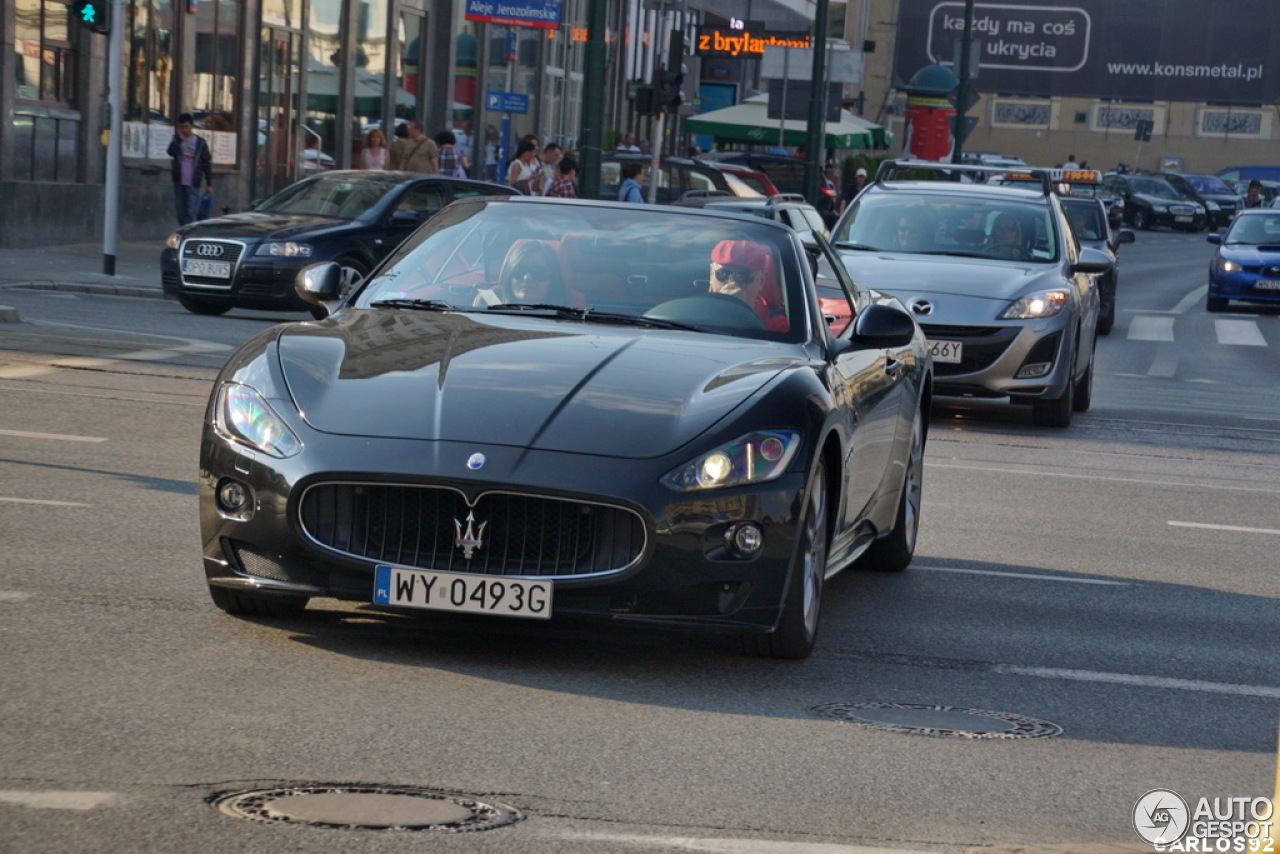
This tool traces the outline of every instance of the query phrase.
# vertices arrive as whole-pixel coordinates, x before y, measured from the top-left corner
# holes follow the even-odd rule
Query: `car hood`
[[[332,323],[285,326],[277,339],[278,355],[289,393],[307,423],[325,433],[393,438],[433,439],[636,458],[655,457],[672,452],[709,429],[789,366],[801,364],[793,346],[716,335],[644,330],[526,317],[356,310],[341,313]]]
[[[1260,244],[1222,244],[1219,250],[1220,254],[1243,265],[1247,266],[1280,264],[1280,239],[1276,243]]]
[[[183,239],[200,238],[267,239],[292,239],[315,236],[349,224],[351,220],[313,215],[283,214],[264,212],[243,212],[202,221],[181,232]]]
[[[905,303],[911,298],[945,295],[1006,302],[1028,292],[1061,284],[1059,264],[1025,263],[950,256],[932,256],[857,251],[840,253],[855,280],[873,289],[891,294]]]

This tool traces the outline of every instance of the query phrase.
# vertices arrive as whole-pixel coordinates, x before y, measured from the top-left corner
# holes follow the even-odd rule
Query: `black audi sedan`
[[[808,243],[783,224],[746,215],[671,207],[516,196],[456,201],[424,225],[345,298],[337,263],[309,266],[300,276],[299,293],[330,315],[265,329],[230,357],[214,383],[201,440],[199,486],[205,574],[214,604],[228,613],[264,617],[295,614],[314,598],[334,598],[407,613],[468,615],[482,621],[576,617],[733,633],[755,654],[789,658],[808,656],[818,633],[824,582],[846,567],[901,572],[912,559],[917,537],[932,365],[920,327],[898,301],[858,286],[821,236]],[[843,292],[853,321],[833,335],[818,304],[819,287]]]
[[[513,188],[474,180],[403,171],[328,171],[290,185],[247,211],[192,223],[170,234],[161,256],[163,293],[176,298],[184,308],[194,313],[216,315],[234,308],[274,310],[313,310],[294,293],[295,276],[304,266],[330,260],[340,265],[346,288],[356,283],[418,226],[454,199],[478,196],[514,194]]]

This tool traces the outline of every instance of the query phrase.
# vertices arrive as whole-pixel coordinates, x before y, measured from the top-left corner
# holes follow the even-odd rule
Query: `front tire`
[[[748,635],[748,651],[758,655],[786,659],[804,659],[814,649],[821,613],[821,599],[825,578],[828,545],[826,480],[824,464],[819,461],[810,477],[806,492],[804,517],[800,529],[800,545],[790,573],[779,623],[773,633]]]
[[[1086,412],[1090,408],[1091,399],[1094,359],[1091,358],[1084,375],[1076,382],[1073,397],[1073,411],[1078,412]]]
[[[892,531],[886,536],[875,541],[867,550],[858,563],[861,568],[887,573],[901,572],[907,568],[913,558],[918,535],[922,493],[923,458],[925,440],[924,415],[918,408],[913,421],[911,442],[900,500]]]
[[[1151,220],[1150,215],[1145,209],[1136,209],[1133,215],[1133,224],[1136,229],[1143,230],[1149,230],[1151,227]]]
[[[215,316],[221,315],[229,311],[232,306],[227,303],[211,301],[180,294],[177,298],[182,307],[190,312],[198,315]]]
[[[370,268],[364,261],[353,256],[343,256],[336,261],[340,268],[340,278],[339,299],[346,299],[350,294],[363,280],[367,275]]]
[[[1035,425],[1053,427],[1064,428],[1070,425],[1074,408],[1074,395],[1076,384],[1074,380],[1068,379],[1065,389],[1059,398],[1054,399],[1035,401],[1032,405],[1032,420]]]

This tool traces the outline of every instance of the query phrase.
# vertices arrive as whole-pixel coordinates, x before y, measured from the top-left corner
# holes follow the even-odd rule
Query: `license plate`
[[[182,265],[184,275],[226,279],[231,277],[231,263],[223,261],[212,261],[193,259],[184,259]]]
[[[1193,221],[1193,217],[1189,215],[1179,215],[1174,217],[1174,222],[1185,223],[1189,223]]]
[[[436,571],[427,571],[384,565],[376,566],[373,600],[376,604],[454,612],[543,619],[550,619],[553,585],[549,580],[524,580]]]
[[[929,342],[931,353],[935,362],[957,364],[962,361],[962,352],[963,342],[957,341],[936,340]]]
[[[1260,290],[1280,290],[1280,280],[1269,280],[1264,279],[1258,280],[1254,283],[1254,288]]]

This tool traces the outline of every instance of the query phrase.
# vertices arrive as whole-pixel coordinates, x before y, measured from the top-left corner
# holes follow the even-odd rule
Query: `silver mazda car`
[[[1095,278],[1110,269],[1111,259],[1095,249],[1079,248],[1069,237],[1069,226],[1047,174],[1039,173],[1041,186],[1002,187],[958,179],[997,170],[987,167],[891,160],[882,164],[875,179],[846,210],[832,231],[832,239],[850,273],[860,284],[898,297],[915,315],[929,340],[935,365],[935,397],[984,399],[1030,406],[1035,424],[1062,427],[1069,425],[1073,413],[1089,409],[1100,297]]]

